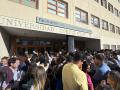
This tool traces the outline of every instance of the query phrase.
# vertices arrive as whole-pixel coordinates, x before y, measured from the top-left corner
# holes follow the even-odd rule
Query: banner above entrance
[[[0,16],[0,26],[7,27],[17,28],[16,29],[16,31],[19,27],[20,29],[31,30],[45,32],[60,34],[67,35],[76,36],[81,37],[94,38],[91,30],[87,30],[82,28],[67,24],[61,23],[54,21],[49,20],[41,18],[37,18],[36,22],[24,20],[16,18],[9,17],[5,16]]]
[[[72,25],[59,22],[47,19],[38,17],[36,17],[36,23],[49,25],[62,28],[69,29],[82,32],[87,33],[92,33],[92,31],[90,30],[85,29]]]

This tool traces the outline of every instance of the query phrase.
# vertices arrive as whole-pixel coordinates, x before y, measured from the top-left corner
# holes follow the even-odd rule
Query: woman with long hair
[[[32,86],[30,90],[45,90],[45,86],[47,78],[47,75],[44,68],[42,66],[38,66],[35,71],[33,76],[34,78],[34,85]]]
[[[110,84],[113,89],[114,90],[120,90],[120,73],[116,71],[112,71],[108,74],[107,83]]]
[[[94,90],[94,88],[93,83],[89,74],[88,73],[88,72],[90,68],[89,69],[89,64],[85,61],[84,61],[82,66],[82,70],[86,75],[88,83],[88,89],[90,90]]]

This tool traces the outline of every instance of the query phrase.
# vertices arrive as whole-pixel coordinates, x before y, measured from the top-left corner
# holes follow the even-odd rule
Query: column
[[[9,52],[8,49],[9,45],[9,41],[7,40],[9,40],[8,35],[7,33],[3,32],[3,29],[2,31],[0,27],[0,58],[2,58],[4,56],[9,56]]]
[[[74,50],[74,37],[72,36],[67,36],[67,46],[68,52],[73,52]]]

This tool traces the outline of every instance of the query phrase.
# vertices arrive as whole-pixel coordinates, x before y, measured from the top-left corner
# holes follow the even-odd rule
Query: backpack
[[[4,72],[0,66],[0,84],[1,82],[0,86],[0,90],[2,90],[3,84],[5,80],[6,82],[7,77],[7,73],[5,71]]]

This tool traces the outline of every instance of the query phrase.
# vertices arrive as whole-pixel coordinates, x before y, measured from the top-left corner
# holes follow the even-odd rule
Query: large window
[[[108,4],[108,10],[113,13],[113,4],[112,6],[109,2]]]
[[[106,8],[107,8],[107,0],[101,0],[101,5]]]
[[[114,8],[114,14],[117,16],[119,16],[119,13],[118,9]]]
[[[117,50],[120,50],[120,45],[117,45]]]
[[[108,22],[104,20],[102,20],[102,29],[108,30]]]
[[[110,49],[110,45],[108,44],[104,44],[103,47],[103,49]]]
[[[76,8],[75,13],[75,15],[76,21],[81,22],[88,24],[88,13],[80,9]]]
[[[48,0],[48,12],[54,14],[58,15],[59,16],[67,18],[68,16],[68,7],[67,3],[61,0]]]
[[[38,9],[38,2],[40,1],[36,0],[8,0],[11,1],[16,2],[30,7]]]
[[[117,25],[116,27],[116,34],[119,34],[119,29],[120,29]]]
[[[99,3],[99,0],[95,0],[95,1]]]
[[[119,34],[120,34],[120,27],[116,26],[116,33]]]
[[[91,15],[91,22],[94,26],[99,27],[100,27],[100,19],[97,17],[93,15]]]
[[[110,25],[110,31],[114,33],[115,33],[115,26],[114,25],[110,23],[109,27]]]
[[[111,49],[113,50],[116,50],[116,45],[111,45]]]
[[[120,10],[119,12],[119,18],[120,16]]]
[[[120,0],[117,1],[120,3]]]

